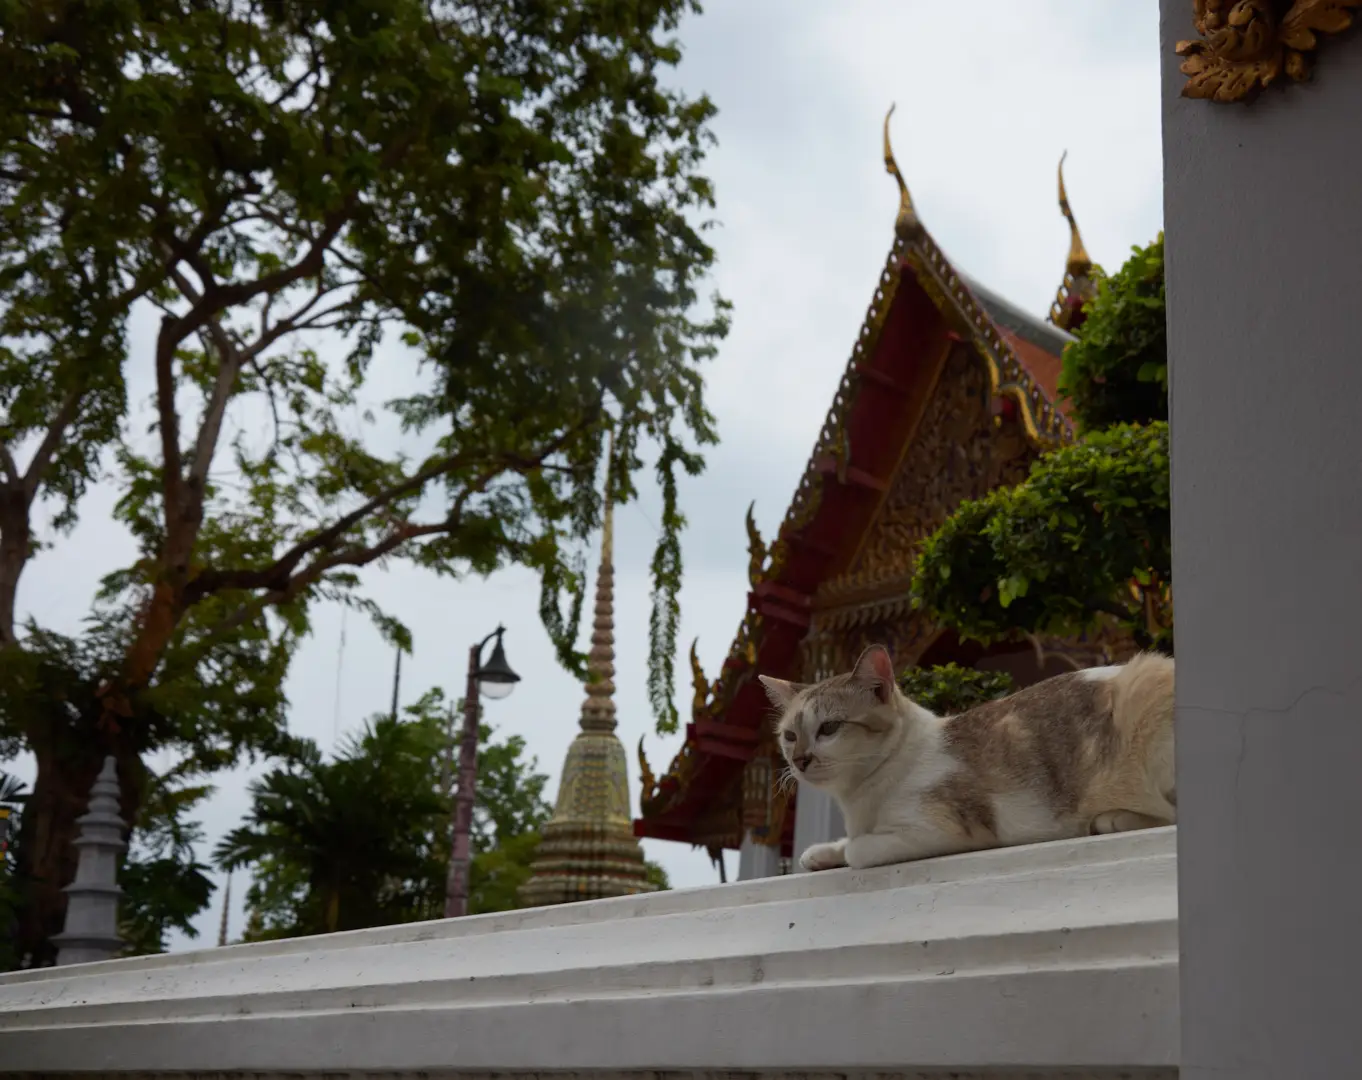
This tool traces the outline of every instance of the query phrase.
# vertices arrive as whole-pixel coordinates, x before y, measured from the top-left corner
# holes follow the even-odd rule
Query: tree
[[[254,915],[255,937],[289,936],[439,917],[443,908],[445,870],[449,854],[452,801],[444,762],[451,735],[450,710],[440,690],[432,690],[405,710],[405,719],[376,716],[360,736],[347,740],[333,761],[324,761],[315,746],[251,785],[252,807],[248,820],[220,843],[216,858],[223,868],[251,867],[254,879],[246,900]],[[542,795],[547,779],[524,754],[524,741],[517,735],[499,741],[490,727],[481,725],[470,910],[475,913],[513,908],[550,809]]]
[[[131,850],[118,875],[123,894],[120,905],[120,933],[128,956],[165,952],[169,933],[175,929],[193,939],[199,935],[192,920],[209,906],[215,887],[207,875],[209,867],[198,860],[195,848],[204,840],[202,826],[184,817],[213,792],[212,786],[193,783],[192,768],[183,765],[159,776],[149,775],[148,794],[132,839]]]
[[[19,897],[14,881],[10,851],[10,843],[18,815],[25,800],[24,784],[15,777],[0,770],[0,971],[7,971],[17,966],[18,955],[14,945],[13,927],[16,921]]]
[[[1039,459],[1025,482],[964,503],[922,545],[913,584],[915,598],[934,620],[984,644],[1030,634],[1074,635],[1092,628],[1099,616],[1110,616],[1144,645],[1171,648],[1171,627],[1160,623],[1164,592],[1171,578],[1168,427],[1163,422],[1144,428],[1121,425]]]
[[[115,436],[120,519],[141,546],[137,563],[107,579],[97,686],[82,707],[98,737],[56,748],[48,730],[70,723],[29,710],[23,736],[38,758],[26,876],[39,884],[27,947],[38,953],[59,917],[78,805],[106,752],[119,757],[125,817],[138,818],[144,793],[139,764],[163,722],[185,737],[184,690],[224,663],[240,696],[277,699],[280,674],[319,600],[363,606],[400,646],[407,632],[363,597],[358,570],[396,556],[455,577],[519,562],[540,573],[543,619],[565,665],[581,670],[574,644],[583,596],[583,553],[601,512],[596,482],[607,431],[613,431],[612,497],[629,500],[650,446],[663,495],[661,539],[653,562],[651,698],[662,730],[676,729],[671,687],[681,563],[676,473],[701,470],[699,448],[715,439],[699,369],[727,327],[723,301],[697,315],[698,288],[714,257],[699,231],[713,195],[700,173],[713,106],[663,87],[659,76],[680,57],[671,35],[690,0],[457,4],[441,0],[337,0],[326,5],[242,0],[135,0],[115,5],[0,5],[0,215],[0,304],[5,330],[29,328],[22,352],[0,354],[0,472],[7,486],[0,521],[0,619],[34,545],[28,510],[43,497],[58,500],[64,524]],[[382,451],[365,383],[375,364],[425,379],[385,409],[419,451]],[[153,440],[120,427],[131,370],[154,387]],[[249,738],[214,739],[237,753],[279,740],[278,700],[255,701]],[[125,357],[127,318],[140,305],[161,313],[153,347]],[[0,632],[6,652],[29,652],[11,620]],[[22,680],[46,659],[6,663]],[[36,444],[21,473],[13,450]]]
[[[1168,420],[1167,383],[1167,349],[1165,320],[1164,245],[1162,234],[1146,248],[1132,247],[1132,255],[1114,277],[1100,279],[1096,296],[1086,307],[1087,317],[1080,329],[1077,342],[1065,348],[1059,389],[1084,432],[1101,430],[1119,424],[1148,424]]]
[[[101,749],[108,745],[99,726],[100,690],[117,672],[126,638],[123,621],[97,611],[80,638],[71,638],[28,625],[22,647],[0,650],[0,746],[28,746],[49,769],[48,782],[34,786],[15,846],[15,884],[18,921],[16,950],[26,963],[42,965],[56,958],[50,937],[62,929],[64,905],[60,887],[74,875],[77,853],[64,826],[85,812]],[[156,751],[170,754],[177,763],[170,772],[184,780],[223,768],[247,753],[289,753],[292,746],[284,725],[283,677],[299,634],[268,635],[257,628],[243,628],[230,642],[196,653],[192,636],[185,636],[169,650],[156,686],[137,700],[137,709],[115,745],[124,820],[146,823],[144,791],[156,792],[157,779],[143,766],[143,755]]]
[[[1117,276],[1103,281],[1076,342],[1065,350],[1062,389],[1069,396],[1085,437],[1038,459],[1025,482],[961,504],[946,522],[923,542],[913,582],[915,602],[936,621],[982,643],[1039,634],[1072,635],[1091,629],[1101,617],[1112,619],[1141,645],[1172,652],[1170,492],[1166,381],[1167,358],[1163,324],[1162,237],[1148,248],[1138,249]]]
[[[265,929],[286,935],[329,932],[430,917],[436,895],[429,872],[442,819],[447,819],[447,806],[436,787],[434,769],[439,753],[438,731],[383,715],[370,722],[359,736],[347,740],[333,762],[324,761],[315,746],[307,748],[293,760],[250,784],[252,806],[245,823],[227,835],[216,848],[216,860],[223,869],[255,868],[257,885],[263,872],[283,872],[280,882],[265,878],[263,895],[254,884],[247,897],[251,905],[268,900]]]
[[[645,869],[647,881],[654,886],[655,891],[666,891],[671,889],[670,880],[666,870],[658,863],[645,859]]]

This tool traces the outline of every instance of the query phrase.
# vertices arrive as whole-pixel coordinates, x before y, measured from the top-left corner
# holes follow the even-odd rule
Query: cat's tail
[[[1169,804],[1170,809],[1176,807],[1173,722],[1174,706],[1174,663],[1173,658],[1147,651],[1135,656],[1121,668],[1111,682],[1113,697],[1113,723],[1133,752],[1146,763],[1148,779],[1152,792]]]

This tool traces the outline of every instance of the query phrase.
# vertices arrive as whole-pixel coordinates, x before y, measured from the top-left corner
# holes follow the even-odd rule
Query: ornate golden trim
[[[1320,34],[1338,34],[1353,24],[1353,10],[1362,7],[1362,0],[1193,0],[1194,24],[1201,40],[1179,41],[1175,52],[1185,58],[1180,70],[1190,77],[1182,91],[1183,96],[1226,103],[1251,101],[1257,94],[1284,75],[1296,82],[1308,80]]]
[[[1042,450],[1074,442],[1074,432],[1061,411],[1044,396],[996,325],[979,304],[930,236],[925,232],[914,245],[905,246],[904,258],[915,271],[917,279],[941,311],[949,317],[954,312],[986,366],[992,397],[1011,397],[1017,404],[1021,422],[1029,439]]]
[[[692,674],[693,699],[692,706],[692,717],[702,715],[706,709],[710,694],[710,686],[698,657],[698,637],[693,640],[689,655]]]
[[[748,539],[749,566],[748,573],[750,586],[754,589],[764,580],[768,555],[768,550],[762,539],[754,518],[755,500],[748,507],[745,523]]]
[[[961,331],[969,335],[987,368],[992,396],[1010,396],[1017,404],[1024,429],[1031,440],[1044,450],[1073,441],[1075,434],[1061,411],[1046,399],[995,324],[979,304],[925,228],[919,225],[911,237],[899,236],[894,249],[914,272],[916,279],[941,313]],[[889,118],[893,111],[892,106],[885,122],[885,167],[900,185],[901,215],[907,191],[889,144]]]
[[[657,781],[648,761],[644,748],[644,742],[645,736],[641,735],[639,741],[637,749],[637,758],[640,769],[640,805],[646,804],[655,797],[657,789]]]

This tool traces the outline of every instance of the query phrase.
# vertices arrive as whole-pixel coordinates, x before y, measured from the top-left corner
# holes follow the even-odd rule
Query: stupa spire
[[[613,732],[616,727],[614,694],[613,575],[613,505],[610,495],[610,485],[607,478],[605,506],[603,517],[601,554],[596,587],[591,648],[588,655],[586,697],[581,710],[580,727],[583,732]]]
[[[520,888],[519,899],[527,907],[653,891],[641,847],[633,832],[628,793],[627,754],[615,731],[613,589],[613,485],[607,472],[599,570],[596,585],[591,648],[588,655],[586,694],[581,710],[578,733],[569,748],[562,771],[554,813],[543,830],[529,879]]]

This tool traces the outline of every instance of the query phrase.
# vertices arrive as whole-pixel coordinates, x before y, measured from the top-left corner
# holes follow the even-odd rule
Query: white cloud
[[[736,304],[733,331],[707,376],[722,439],[705,475],[682,486],[689,531],[677,705],[690,701],[685,649],[696,634],[706,671],[717,671],[743,613],[747,586],[743,513],[755,498],[759,525],[769,537],[783,516],[854,342],[892,239],[896,193],[880,161],[880,124],[893,101],[895,151],[926,226],[962,269],[1037,314],[1045,314],[1061,273],[1069,235],[1055,203],[1055,165],[1067,147],[1069,192],[1091,254],[1111,270],[1161,227],[1157,14],[1155,3],[1093,4],[1088,0],[963,5],[861,0],[824,3],[746,0],[738,4],[711,3],[706,14],[683,25],[683,86],[710,94],[720,108],[710,169],[718,192],[718,288]],[[402,566],[365,575],[376,599],[415,630],[415,654],[402,665],[402,699],[408,703],[435,684],[458,696],[468,646],[504,621],[507,656],[524,679],[510,699],[488,704],[487,718],[503,731],[523,734],[554,782],[575,727],[583,690],[558,668],[537,616],[537,593],[530,575],[511,571],[488,581],[446,582]],[[323,744],[389,706],[394,656],[353,613],[339,654],[340,612],[327,611],[299,656],[289,682],[295,729]],[[657,496],[645,491],[642,507],[622,509],[617,518],[617,682],[621,737],[630,751],[651,727],[646,694],[647,565],[655,535]],[[92,495],[76,535],[37,560],[24,581],[22,603],[41,621],[73,630],[99,575],[127,555],[132,546],[109,521],[111,495]],[[204,819],[212,841],[237,823],[245,807],[246,768],[223,778]],[[679,886],[710,883],[715,875],[706,856],[678,844],[646,842]],[[653,768],[665,767],[680,741],[647,736]],[[244,882],[233,887],[232,935],[240,934]],[[218,911],[200,918],[204,944],[215,940]]]

